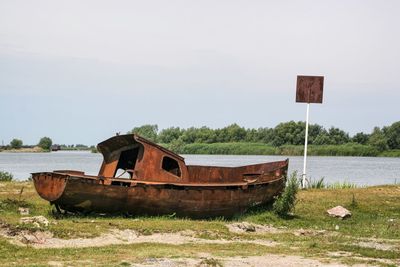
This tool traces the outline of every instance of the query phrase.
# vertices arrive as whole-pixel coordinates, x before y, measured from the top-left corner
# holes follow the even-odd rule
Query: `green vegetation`
[[[58,238],[88,238],[98,236],[113,229],[123,230],[127,229],[136,231],[143,236],[165,233],[191,232],[196,237],[209,243],[191,242],[177,245],[156,243],[163,240],[153,239],[152,243],[145,243],[78,248],[50,248],[36,249],[29,246],[17,246],[12,244],[4,237],[0,235],[0,265],[18,265],[43,266],[51,263],[71,266],[94,265],[125,265],[143,262],[150,259],[166,258],[173,259],[194,258],[203,263],[216,266],[223,265],[225,257],[242,256],[244,257],[271,254],[295,255],[323,259],[325,263],[333,260],[348,264],[371,264],[379,266],[395,266],[400,255],[400,185],[395,185],[360,188],[336,189],[317,189],[299,190],[295,207],[295,215],[286,218],[278,216],[270,207],[258,207],[232,220],[226,220],[222,218],[211,220],[194,220],[170,216],[156,217],[141,217],[86,215],[56,215],[52,213],[52,207],[37,195],[32,184],[28,182],[0,182],[0,226],[4,229],[11,229],[14,235],[23,230],[35,232],[42,230],[51,232]],[[276,231],[235,233],[229,231],[226,225],[244,221],[270,227],[275,227]],[[44,215],[50,222],[49,226],[40,228],[20,223],[20,218],[26,216],[19,213],[18,207],[30,208],[30,216]],[[327,216],[326,210],[340,204],[352,212],[351,218],[343,220]],[[374,242],[378,245],[392,246],[388,249],[362,246],[360,242]],[[272,241],[276,242],[275,246],[261,245]],[[339,251],[345,254],[338,256],[331,254]],[[223,239],[228,243],[211,243]],[[255,240],[259,243],[249,243]],[[207,258],[198,255],[205,254]]]
[[[9,182],[13,180],[13,175],[11,173],[3,171],[0,171],[0,182]]]
[[[96,148],[92,145],[93,146],[89,146],[82,144],[73,144],[69,145],[61,144],[60,147],[61,150],[70,151],[92,151],[93,148]]]
[[[304,145],[283,145],[279,147],[275,147],[271,145],[260,143],[247,143],[243,142],[237,143],[214,143],[210,144],[202,143],[180,144],[176,143],[162,144],[162,145],[180,154],[206,154],[227,155],[225,154],[234,155],[282,155],[301,156],[304,152]],[[308,148],[308,155],[315,156],[393,156],[400,156],[400,151],[392,151],[380,152],[376,149],[370,146],[353,143],[346,143],[348,144],[336,145],[310,145]]]
[[[297,172],[294,172],[291,176],[287,182],[287,184],[282,194],[279,196],[277,198],[273,204],[273,210],[278,216],[282,217],[286,217],[288,216],[290,212],[292,212],[295,206],[296,200],[296,196],[299,189],[299,181],[297,177]]]
[[[199,128],[193,127],[185,129],[177,127],[171,127],[158,131],[158,125],[148,124],[133,128],[129,133],[135,133],[148,139],[161,144],[179,154],[211,154],[252,155],[283,155],[298,156],[303,155],[304,145],[305,123],[290,121],[279,124],[273,128],[247,129],[236,124],[230,125],[222,128],[214,129],[204,126]],[[308,154],[312,156],[367,156],[400,157],[400,121],[381,128],[375,127],[370,134],[361,132],[351,136],[341,129],[334,127],[327,129],[317,124],[310,124],[309,129],[309,145]],[[60,145],[61,150],[89,150],[94,153],[98,150],[94,147],[81,144],[67,145]],[[52,143],[51,138],[45,137],[40,140],[39,145],[43,150],[49,150]],[[22,140],[14,139],[9,146],[0,148],[6,151],[12,147],[17,149],[22,147]]]
[[[206,127],[182,129],[178,127],[171,127],[158,131],[158,125],[145,125],[133,128],[129,133],[136,133],[151,140],[159,143],[180,154],[215,154],[282,155],[302,155],[303,151],[305,128],[305,123],[292,121],[278,124],[275,128],[246,129],[236,124],[233,124],[223,128],[213,129]],[[309,154],[317,156],[391,156],[396,157],[400,156],[400,121],[382,128],[375,127],[371,134],[358,133],[351,137],[348,133],[338,128],[332,127],[326,130],[323,126],[316,124],[311,124],[309,128]]]
[[[42,137],[39,142],[38,145],[38,146],[44,150],[49,151],[53,143],[51,138],[47,137]]]
[[[19,139],[14,138],[10,143],[10,147],[14,149],[20,149],[22,146],[23,145],[23,141]]]
[[[156,142],[157,140],[158,125],[151,125],[147,124],[142,126],[133,128],[132,130],[127,133],[134,133],[139,135],[147,139]]]
[[[357,188],[358,186],[356,184],[345,181],[343,182],[337,182],[330,184],[325,183],[324,178],[323,176],[322,178],[317,180],[313,180],[311,179],[307,181],[306,186],[307,189],[342,189]]]

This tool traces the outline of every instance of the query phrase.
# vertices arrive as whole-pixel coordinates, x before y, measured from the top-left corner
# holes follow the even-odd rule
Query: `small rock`
[[[42,225],[46,227],[50,224],[49,223],[48,219],[43,216],[36,216],[32,217],[23,217],[20,219],[20,223],[27,224],[31,223],[32,224],[39,228],[40,228],[41,224]]]
[[[52,237],[52,234],[48,232],[44,232],[39,231],[35,232],[22,232],[20,241],[23,243],[28,244],[43,244],[45,243],[47,239]]]
[[[256,230],[255,226],[249,223],[245,222],[244,222],[238,226],[240,227],[240,228],[247,232],[255,232]]]
[[[306,233],[306,231],[305,230],[301,228],[300,230],[299,228],[299,230],[295,232],[295,235],[299,236],[307,234]]]
[[[339,230],[339,225],[335,225],[335,230]]]
[[[21,215],[29,215],[30,210],[28,209],[30,208],[19,207],[18,210],[19,211]]]
[[[322,235],[326,232],[324,230],[320,231],[317,231],[306,229],[301,228],[297,230],[294,233],[294,235],[299,236],[313,236]]]
[[[333,217],[338,217],[342,219],[346,218],[351,216],[351,212],[345,208],[341,206],[337,206],[328,210],[327,211],[328,214]]]

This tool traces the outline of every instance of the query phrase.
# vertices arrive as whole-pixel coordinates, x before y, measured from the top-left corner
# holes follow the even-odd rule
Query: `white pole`
[[[306,186],[306,166],[307,154],[308,138],[308,134],[309,116],[309,111],[310,103],[307,103],[306,121],[305,139],[304,157],[303,169],[302,180],[302,188],[305,188]]]

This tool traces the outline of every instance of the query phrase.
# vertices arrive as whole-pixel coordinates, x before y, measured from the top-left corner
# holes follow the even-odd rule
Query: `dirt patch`
[[[382,242],[372,241],[361,241],[357,243],[354,244],[361,247],[377,249],[378,250],[386,250],[384,251],[391,250],[396,250],[397,248],[395,245]]]
[[[309,259],[302,257],[298,256],[294,256],[278,255],[269,254],[262,256],[240,257],[235,257],[227,259],[223,261],[224,266],[229,267],[233,267],[240,266],[238,267],[247,266],[273,266],[284,267],[309,266],[313,266],[317,267],[320,266],[341,267],[348,266],[343,264],[335,263],[322,262],[315,259]],[[357,266],[356,264],[352,266]]]
[[[242,223],[238,223],[226,224],[226,225],[230,232],[237,233],[243,233],[247,232],[252,233],[250,232],[261,233],[279,233],[286,232],[282,230],[268,225],[262,225],[245,222],[240,222]]]
[[[313,236],[332,235],[336,235],[339,233],[331,232],[324,230],[302,229],[291,230],[279,228],[276,228],[270,225],[262,225],[245,222],[239,223],[226,224],[230,232],[237,233],[274,233],[272,234],[281,233],[291,233],[297,236]]]
[[[293,233],[294,235],[299,236],[318,236],[327,235],[328,233],[326,230],[318,230],[304,229],[300,228],[302,229],[294,230]],[[332,233],[329,233],[329,234],[333,235],[332,234]]]
[[[331,257],[338,257],[336,258],[345,257],[349,257],[353,256],[353,253],[344,251],[334,251],[332,252],[328,252],[327,255]]]
[[[147,259],[143,262],[138,264],[133,263],[131,266],[141,267],[152,266],[169,266],[173,267],[188,266],[193,267],[206,266],[214,266],[237,267],[260,266],[291,267],[304,266],[312,266],[317,267],[321,266],[340,267],[348,266],[337,263],[322,262],[314,259],[308,259],[298,256],[289,256],[268,254],[263,256],[238,257],[222,258],[211,258],[189,259],[183,258],[179,259],[151,258]],[[368,266],[364,264],[362,265],[352,265],[355,266]],[[213,262],[213,265],[209,264]]]
[[[0,235],[9,239],[13,244],[20,245],[29,245],[35,248],[66,248],[71,247],[75,248],[90,247],[97,247],[120,244],[151,243],[173,244],[177,245],[190,243],[215,244],[242,243],[251,243],[266,246],[274,246],[279,243],[269,240],[264,240],[260,239],[254,240],[231,240],[219,239],[213,240],[197,238],[193,236],[195,232],[188,231],[173,233],[157,233],[150,235],[141,235],[136,231],[127,229],[123,230],[114,229],[98,237],[89,238],[62,239],[53,237],[52,233],[41,231],[31,231],[25,230],[17,231],[3,226],[0,230]]]

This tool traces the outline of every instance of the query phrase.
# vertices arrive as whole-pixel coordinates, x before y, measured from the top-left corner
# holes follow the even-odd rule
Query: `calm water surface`
[[[372,185],[400,183],[400,158],[338,157],[308,157],[308,176],[315,180],[324,177],[327,182],[331,183],[339,181],[345,181],[355,183],[359,185]],[[48,171],[64,169],[82,170],[89,174],[96,175],[100,167],[102,160],[102,155],[79,151],[60,151],[49,153],[0,153],[0,170],[11,172],[17,180],[24,180],[29,177],[31,172]],[[229,166],[238,166],[287,159],[283,156],[248,156],[226,155],[183,155],[187,164],[200,165]],[[295,171],[302,172],[303,157],[289,157],[289,172]]]

